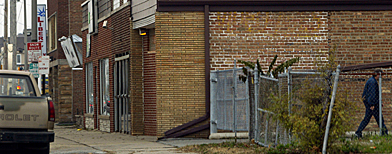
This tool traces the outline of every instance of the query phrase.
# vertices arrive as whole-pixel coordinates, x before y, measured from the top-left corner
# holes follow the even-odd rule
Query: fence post
[[[291,66],[290,66],[287,71],[288,79],[288,104],[289,116],[291,116],[291,83],[292,85],[291,80],[291,75],[290,73],[292,69]],[[289,128],[288,133],[289,137],[288,135],[288,141],[291,142],[291,131]]]
[[[380,72],[379,77],[379,121],[380,133],[380,137],[382,134],[382,75],[381,77],[382,73],[383,72]]]
[[[259,130],[258,125],[258,102],[259,90],[258,86],[259,82],[258,70],[257,69],[257,64],[255,65],[254,74],[253,72],[254,76],[254,94],[255,92],[254,105],[255,122],[254,131],[254,137],[255,141],[259,141],[258,136],[258,128]]]
[[[340,65],[338,65],[336,72],[335,78],[334,80],[333,91],[330,105],[329,110],[327,124],[324,138],[323,147],[322,153],[325,154],[326,154],[327,143],[328,139],[328,134],[329,132],[331,119],[333,106],[334,105],[334,101],[336,96],[336,94],[338,83],[339,76],[340,70]]]
[[[217,88],[218,80],[217,75],[219,71],[219,70],[215,72],[211,72],[210,85],[210,105],[210,134],[217,133],[217,124],[216,109],[217,103],[216,101],[217,93],[216,93],[218,89]]]
[[[233,128],[235,135],[235,143],[237,143],[237,137],[236,122],[236,90],[237,86],[236,82],[237,84],[236,69],[236,60],[234,60],[233,76],[233,115],[234,113],[233,119],[234,123],[233,121]]]

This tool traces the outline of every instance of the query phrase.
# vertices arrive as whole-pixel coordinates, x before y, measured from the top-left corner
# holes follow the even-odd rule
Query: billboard
[[[46,5],[44,4],[38,4],[37,7],[37,42],[41,42],[42,50],[42,55],[45,56],[46,56],[47,52],[46,47],[47,47],[46,40]]]

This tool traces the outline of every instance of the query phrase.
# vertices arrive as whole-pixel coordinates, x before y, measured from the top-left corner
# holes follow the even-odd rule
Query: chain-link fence
[[[238,77],[241,75],[246,76],[243,72],[242,68],[235,68],[230,70],[216,71],[211,72],[211,76],[212,80],[211,85],[211,125],[211,133],[217,133],[218,130],[225,131],[231,131],[235,132],[240,131],[249,131],[249,99],[248,80],[243,81]]]
[[[388,114],[387,111],[382,111],[383,107],[383,101],[388,101],[387,98],[383,98],[382,93],[382,87],[385,86],[386,87],[389,82],[388,77],[384,77],[381,70],[363,70],[359,71],[349,71],[345,72],[340,75],[339,90],[340,92],[347,91],[350,101],[356,102],[358,110],[357,114],[357,118],[353,122],[356,127],[354,136],[358,137],[362,137],[362,131],[377,131],[380,135],[384,135],[388,133],[388,131],[384,123],[383,114]],[[382,123],[381,128],[379,123]],[[385,83],[384,85],[383,80]]]
[[[255,102],[255,106],[257,106],[257,111],[255,115],[256,119],[255,136],[254,138],[257,143],[261,145],[270,147],[280,144],[288,144],[292,140],[289,128],[285,128],[277,119],[272,119],[272,115],[276,113],[271,112],[269,108],[275,103],[272,97],[275,97],[279,99],[284,99],[281,97],[287,97],[287,106],[281,106],[282,108],[286,108],[289,115],[293,112],[297,112],[298,113],[303,105],[304,94],[307,90],[316,86],[326,89],[332,84],[332,81],[326,80],[326,78],[321,76],[321,74],[315,71],[304,72],[292,71],[289,70],[285,73],[279,74],[278,79],[255,75]],[[330,95],[325,95],[324,101],[328,101],[327,96]]]

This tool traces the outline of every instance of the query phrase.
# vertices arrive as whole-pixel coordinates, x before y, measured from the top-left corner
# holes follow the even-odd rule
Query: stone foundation
[[[110,132],[110,120],[102,119],[99,120],[100,124],[99,122],[100,130],[100,131],[109,132]]]
[[[94,129],[94,118],[89,117],[85,117],[85,128],[88,129]]]

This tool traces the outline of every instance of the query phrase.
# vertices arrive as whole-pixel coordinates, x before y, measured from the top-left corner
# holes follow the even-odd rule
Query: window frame
[[[49,36],[48,34],[49,40],[49,44],[48,42],[49,48],[49,53],[57,49],[58,48],[57,35],[57,13],[55,13],[49,17],[48,22],[48,26],[49,24],[48,28]]]
[[[21,54],[17,54],[16,57],[16,63],[17,65],[21,65],[22,63],[22,59]],[[18,61],[19,61],[19,62],[18,63]]]

